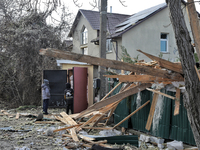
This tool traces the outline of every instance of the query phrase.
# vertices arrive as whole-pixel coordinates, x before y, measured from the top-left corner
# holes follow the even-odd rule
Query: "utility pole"
[[[107,26],[107,0],[101,0],[101,4],[100,17],[100,34],[99,45],[100,43],[99,49],[99,53],[101,58],[105,58],[106,60],[106,42]],[[105,96],[106,90],[106,77],[102,76],[105,75],[105,69],[107,68],[100,66],[99,67],[99,75],[101,82],[100,91],[99,96],[100,94],[100,99],[101,99]]]

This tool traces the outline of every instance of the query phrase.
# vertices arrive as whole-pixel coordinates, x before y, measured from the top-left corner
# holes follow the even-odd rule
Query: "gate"
[[[66,107],[66,104],[64,100],[64,91],[66,87],[67,79],[67,70],[44,70],[43,75],[43,79],[48,79],[49,81],[50,91],[51,97],[49,101],[49,107],[54,107],[54,108],[58,107],[63,108],[61,107]]]

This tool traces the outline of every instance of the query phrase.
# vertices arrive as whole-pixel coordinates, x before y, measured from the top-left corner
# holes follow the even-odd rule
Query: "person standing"
[[[50,96],[50,91],[49,82],[46,78],[45,80],[44,78],[43,83],[41,86],[42,88],[42,92],[43,106],[43,114],[48,114],[48,110],[47,112],[48,108],[48,107]]]
[[[71,114],[73,114],[73,98],[74,92],[72,88],[71,89],[71,84],[70,83],[66,83],[66,89],[64,91],[64,98],[66,101],[66,113],[69,114],[69,108],[71,110]]]

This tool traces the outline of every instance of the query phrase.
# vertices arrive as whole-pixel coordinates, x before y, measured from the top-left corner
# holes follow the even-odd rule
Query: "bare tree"
[[[0,90],[0,97],[14,106],[25,105],[33,104],[36,105],[40,104],[41,100],[40,85],[41,87],[42,71],[45,69],[56,69],[57,67],[55,58],[41,57],[38,53],[38,49],[42,48],[51,47],[65,49],[62,38],[62,33],[67,31],[70,27],[70,21],[72,20],[67,20],[70,14],[66,12],[66,8],[62,6],[60,0],[5,0],[0,2],[0,69],[1,73],[0,80],[1,85]],[[58,8],[59,6],[62,10],[60,13],[62,14],[60,19],[55,19],[53,14]],[[51,19],[51,24],[46,21]]]
[[[200,149],[200,107],[199,109],[200,103],[200,82],[194,67],[195,65],[194,53],[194,49],[191,43],[191,39],[187,28],[185,22],[181,7],[181,0],[167,0],[168,5],[170,10],[170,17],[173,27],[175,34],[176,41],[182,65],[184,76],[186,91],[186,98],[184,98],[184,105],[187,111],[188,118],[191,126],[198,149]]]

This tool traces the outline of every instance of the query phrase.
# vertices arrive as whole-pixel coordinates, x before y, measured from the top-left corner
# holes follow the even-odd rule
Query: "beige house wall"
[[[85,65],[71,64],[61,64],[61,66],[62,70],[66,70],[71,69],[74,67],[81,67],[88,68],[88,106],[91,106],[93,103],[93,66],[91,65]]]
[[[88,47],[88,55],[92,56],[99,57],[99,46],[94,44],[94,43],[89,42],[97,37],[97,31],[93,29],[87,20],[87,19],[82,16],[81,16],[78,24],[74,31],[73,36],[73,47],[72,52],[78,53],[82,53],[81,48],[84,47]],[[82,43],[81,45],[81,33],[84,26],[87,28],[88,32],[88,44],[83,45]]]
[[[170,9],[166,8],[165,9],[156,14],[143,22],[127,32],[122,35],[122,44],[127,50],[131,57],[136,58],[139,54],[139,60],[151,61],[150,60],[150,59],[141,53],[137,52],[138,49],[156,56],[161,56],[162,54],[162,58],[170,61],[174,62],[178,61],[179,56],[178,51],[176,44],[175,37],[172,25],[169,16],[169,10]],[[162,33],[167,33],[168,35],[168,52],[166,53],[161,53],[160,50],[160,34]],[[183,12],[185,16],[186,22],[186,24],[189,30],[189,33],[191,31],[187,14],[186,10],[184,8]]]
[[[87,20],[87,19],[82,16],[81,16],[78,24],[73,34],[73,47],[72,52],[77,53],[82,53],[81,48],[83,47],[87,47],[88,49],[88,55],[98,57],[100,57],[99,52],[99,45],[96,45],[93,43],[90,42],[97,37],[97,30],[93,30],[93,29]],[[82,44],[81,43],[81,33],[84,26],[87,28],[88,32],[88,43],[84,45]],[[106,57],[107,59],[111,59],[115,60],[116,58],[115,48],[114,50],[113,48],[112,52],[107,52],[106,55],[107,53]],[[114,46],[116,45],[113,41]]]

